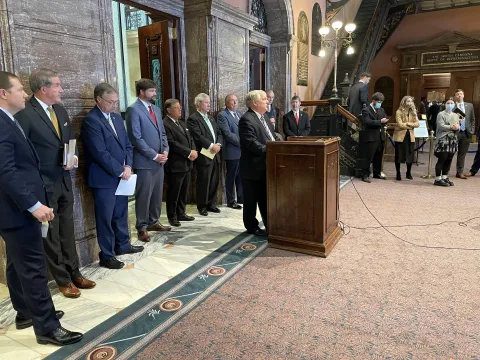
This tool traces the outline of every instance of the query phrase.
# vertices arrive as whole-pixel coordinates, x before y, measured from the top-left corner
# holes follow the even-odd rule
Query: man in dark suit
[[[478,141],[477,150],[474,159],[473,163],[469,172],[464,176],[468,177],[475,176],[480,169],[480,127],[479,127],[477,135],[477,143]]]
[[[164,177],[164,165],[168,159],[169,148],[160,109],[151,103],[156,99],[156,84],[150,79],[140,79],[136,84],[136,91],[138,98],[126,111],[126,122],[128,135],[133,147],[133,168],[137,176],[135,195],[136,228],[138,233],[138,239],[144,242],[150,242],[150,237],[148,231],[170,231],[172,227],[160,225],[159,220],[161,214]]]
[[[269,120],[273,126],[274,128],[274,132],[277,133],[279,132],[278,126],[279,126],[278,122],[279,118],[279,109],[273,105],[273,101],[275,97],[274,91],[271,89],[266,92],[267,95],[268,109],[265,115]]]
[[[469,147],[472,141],[472,135],[475,134],[475,116],[473,104],[464,101],[464,91],[461,89],[457,89],[454,94],[454,99],[456,103],[456,109],[460,110],[460,114],[465,114],[460,117],[460,128],[457,134],[458,142],[458,147],[456,169],[456,177],[462,179],[468,179],[464,174],[464,166],[466,154],[468,153]]]
[[[13,74],[6,72],[0,72],[0,234],[5,242],[7,256],[6,275],[12,306],[18,312],[15,320],[17,330],[33,326],[37,342],[43,344],[67,345],[80,341],[84,335],[68,331],[61,327],[59,320],[63,315],[63,311],[55,311],[48,285],[42,234],[42,224],[54,219],[53,210],[47,206],[48,202],[45,187],[39,170],[40,161],[33,145],[13,116],[25,107],[26,94],[18,78]]]
[[[48,69],[39,69],[32,73],[29,80],[31,90],[34,94],[26,105],[25,109],[17,113],[15,117],[22,127],[26,136],[31,140],[40,158],[40,171],[46,187],[49,204],[53,209],[55,216],[54,220],[50,222],[50,227],[44,245],[47,262],[51,273],[56,282],[61,293],[66,297],[76,298],[81,295],[80,289],[92,289],[96,283],[83,277],[79,270],[79,263],[75,243],[75,236],[73,216],[73,208],[74,202],[70,172],[74,166],[63,165],[64,144],[68,144],[71,139],[75,139],[67,111],[60,104],[63,91],[58,74]],[[75,149],[76,156],[74,161],[75,167],[78,162],[78,150]]]
[[[283,131],[286,137],[293,136],[308,136],[310,132],[311,127],[309,118],[307,113],[300,110],[300,105],[301,101],[298,96],[293,96],[291,102],[292,110],[283,116]]]
[[[239,168],[240,158],[241,154],[239,137],[238,132],[238,122],[242,115],[238,110],[237,112],[238,102],[237,97],[233,94],[228,94],[225,99],[225,109],[217,114],[217,120],[224,139],[223,154],[226,163],[227,171],[225,184],[227,201],[227,206],[234,209],[242,209],[243,199],[243,190]],[[237,197],[235,197],[235,189]]]
[[[356,166],[360,169],[362,181],[370,183],[370,164],[373,163],[373,177],[379,179],[387,179],[382,173],[382,160],[384,148],[385,134],[385,125],[388,121],[385,112],[381,106],[385,96],[381,93],[377,92],[372,95],[372,101],[368,107],[363,108],[361,118],[363,128],[359,133],[359,155]]]
[[[207,94],[201,93],[195,97],[195,103],[197,111],[190,115],[187,121],[188,128],[196,146],[196,150],[200,153],[204,149],[214,155],[213,159],[201,154],[198,157],[195,162],[197,174],[196,185],[196,197],[197,207],[200,215],[207,216],[209,212],[220,213],[220,209],[217,206],[217,192],[219,181],[220,161],[221,163],[220,155],[221,145],[223,141],[222,135],[219,127],[214,119],[208,115],[210,108],[210,98]]]
[[[356,116],[360,118],[361,113],[363,108],[367,106],[368,100],[368,84],[370,80],[372,75],[368,72],[364,72],[360,75],[360,79],[357,84],[353,85],[349,92],[348,101],[349,112]]]
[[[254,234],[260,236],[267,236],[267,194],[266,171],[266,145],[267,141],[276,141],[272,124],[264,117],[268,107],[267,94],[261,90],[255,90],[249,92],[246,98],[246,104],[249,109],[242,117],[239,122],[239,135],[241,147],[240,171],[241,173],[244,192],[244,200],[243,219],[244,225],[248,233]],[[260,229],[258,220],[256,218],[257,204],[266,230]]]
[[[428,115],[429,123],[429,128],[434,131],[434,135],[436,132],[436,123],[438,114],[441,110],[441,108],[439,104],[438,104],[436,100],[434,100],[433,99],[432,104],[429,109]]]
[[[84,143],[87,178],[87,183],[93,191],[97,236],[100,249],[100,265],[112,269],[119,269],[123,267],[124,263],[116,259],[115,255],[129,254],[143,251],[143,246],[134,246],[130,244],[130,238],[128,228],[128,197],[115,195],[120,179],[128,180],[131,175],[133,152],[121,115],[114,113],[118,105],[118,92],[108,83],[103,83],[96,86],[94,90],[94,96],[97,106],[92,109],[83,120],[82,129],[82,138]]]
[[[163,119],[170,149],[169,158],[166,167],[168,187],[166,205],[168,221],[173,226],[181,226],[181,221],[192,221],[196,219],[192,216],[189,216],[186,211],[187,198],[193,162],[198,157],[198,153],[195,149],[195,145],[189,131],[186,127],[184,121],[180,121],[182,110],[180,103],[177,99],[168,99],[165,103],[165,108],[168,115]]]

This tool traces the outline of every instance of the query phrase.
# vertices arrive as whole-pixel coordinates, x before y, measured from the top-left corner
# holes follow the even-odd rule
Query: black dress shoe
[[[406,176],[407,179],[412,180],[413,180],[413,178],[411,174],[409,173],[407,173]]]
[[[144,250],[144,246],[138,246],[130,245],[132,246],[128,249],[116,254],[116,255],[120,256],[118,255],[132,254],[141,252]]]
[[[367,183],[371,183],[371,182],[368,176],[363,176],[362,179],[362,181]]]
[[[38,344],[52,344],[61,346],[66,345],[72,344],[78,342],[83,338],[83,334],[76,332],[72,332],[60,326],[53,331],[41,336],[37,335],[36,338]]]
[[[188,214],[183,214],[185,215],[178,216],[177,219],[179,221],[191,221],[195,220],[195,217],[187,215]]]
[[[181,226],[180,220],[179,222],[177,219],[168,219],[169,224],[172,226],[177,227]]]
[[[26,318],[19,314],[18,313],[15,319],[16,329],[19,330],[27,328],[33,325],[32,319],[30,318]],[[60,310],[55,312],[57,319],[59,320],[64,316],[64,312]]]
[[[208,216],[208,212],[206,208],[202,208],[204,209],[200,209],[198,210],[200,215],[204,216]]]
[[[216,213],[220,213],[222,211],[217,207],[213,207],[215,208],[208,208],[207,210],[210,212]]]
[[[234,209],[240,210],[241,208],[242,210],[242,205],[241,207],[238,203],[234,202],[232,203],[227,205],[227,207]]]
[[[249,234],[254,234],[252,235],[263,237],[268,237],[268,233],[266,231],[259,228],[255,229],[257,230],[252,231],[248,231]]]
[[[376,174],[372,176],[374,177],[372,178],[385,180],[387,179],[386,176],[378,175],[380,174]]]
[[[118,260],[114,257],[104,261],[100,261],[100,266],[105,267],[111,269],[120,269],[124,267],[124,263]]]

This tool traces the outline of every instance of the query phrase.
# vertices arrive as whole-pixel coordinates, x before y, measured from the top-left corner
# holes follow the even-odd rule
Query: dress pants
[[[45,255],[41,231],[41,223],[33,219],[25,222],[24,227],[8,229],[1,229],[0,234],[4,239],[6,246],[7,257],[6,276],[11,300],[13,307],[18,313],[24,317],[32,319],[34,331],[36,335],[44,335],[58,328],[61,324],[56,317],[55,310],[47,283],[48,283],[46,269]]]
[[[480,132],[477,136],[478,146],[475,156],[474,161],[469,172],[475,175],[480,169]]]
[[[158,166],[153,169],[136,169],[137,179],[135,194],[135,196],[136,229],[139,231],[146,231],[148,227],[157,224],[161,214],[164,177],[164,166]]]
[[[123,252],[131,247],[128,226],[128,196],[115,196],[116,188],[93,188],[95,214],[97,233],[97,237],[100,249],[101,250],[99,256],[101,261],[105,261],[115,256],[116,253]]]
[[[256,218],[257,208],[257,204],[265,227],[267,230],[267,189],[266,174],[259,180],[255,180],[242,178],[244,194],[243,213],[243,220],[245,228],[249,232],[255,231],[258,227],[259,223]]]
[[[188,190],[190,181],[191,173],[189,170],[188,172],[168,173],[167,178],[168,187],[166,203],[167,217],[170,219],[176,220],[180,216],[185,215],[186,211],[187,198],[188,194]]]
[[[73,216],[73,204],[74,206],[73,192],[67,188],[64,182],[63,175],[57,181],[52,188],[53,192],[48,192],[49,205],[52,207],[55,217],[50,223],[48,234],[44,241],[44,245],[47,261],[50,271],[58,286],[62,286],[72,282],[72,279],[81,276],[79,269],[75,240]]]
[[[227,204],[232,204],[235,200],[239,203],[243,203],[243,191],[242,180],[240,174],[239,168],[240,160],[236,159],[237,160],[226,160],[227,173],[225,183],[226,188],[226,192]],[[235,191],[236,189],[236,200],[235,197]]]
[[[196,186],[196,201],[198,209],[211,208],[215,208],[217,205],[217,191],[219,183],[219,163],[214,159],[209,165],[205,166],[196,166],[197,173]],[[218,154],[215,156],[219,156]]]
[[[371,142],[366,142],[361,144],[362,148],[361,150],[362,156],[362,176],[370,176],[370,164],[373,163],[373,175],[380,175],[382,168],[382,162],[384,147],[383,141],[381,140]]]
[[[457,157],[456,170],[458,174],[463,174],[464,170],[464,166],[466,154],[468,153],[469,147],[472,140],[472,137],[467,135],[465,131],[459,131],[457,135],[458,141],[458,148]]]

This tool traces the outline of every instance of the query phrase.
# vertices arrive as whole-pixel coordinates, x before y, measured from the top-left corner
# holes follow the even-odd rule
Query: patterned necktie
[[[212,135],[214,142],[216,141],[215,133],[212,125],[210,120],[206,114],[202,114],[202,116],[204,119]]]
[[[262,114],[260,118],[261,122],[266,130],[268,135],[269,135],[270,139],[270,140],[275,141],[275,139],[272,134],[270,130],[271,129],[269,129],[264,116]]]
[[[466,127],[466,118],[463,118],[460,127],[460,131],[465,131]],[[465,113],[465,110],[464,103],[460,103],[459,106],[460,110],[464,113]]]
[[[235,120],[236,118],[237,124],[239,120],[238,114],[235,112],[233,112],[234,116]]]
[[[115,128],[112,120],[110,116],[110,114],[108,114],[108,118],[107,119],[109,123],[109,124],[113,130],[116,136],[118,137],[118,135]]]
[[[47,111],[48,110],[50,114],[50,118],[53,124],[56,131],[58,137],[60,137],[60,132],[58,120],[54,111],[52,107],[47,107]]]
[[[151,105],[149,105],[149,111],[150,115],[156,126],[158,126],[157,120],[155,114]]]

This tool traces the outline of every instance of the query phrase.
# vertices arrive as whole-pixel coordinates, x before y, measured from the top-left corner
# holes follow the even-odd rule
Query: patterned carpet
[[[393,164],[386,162],[384,170],[391,180],[372,180],[371,185],[355,180],[345,185],[340,194],[340,212],[345,234],[327,259],[318,258],[269,248],[262,252],[260,247],[244,256],[246,265],[231,272],[229,280],[211,288],[206,299],[169,323],[153,336],[131,339],[133,345],[117,341],[125,338],[113,334],[108,340],[91,330],[82,345],[62,349],[52,355],[52,359],[85,359],[93,345],[99,347],[113,343],[123,348],[119,355],[110,358],[105,351],[93,353],[86,359],[177,359],[181,360],[200,359],[428,359],[480,359],[479,301],[480,297],[480,224],[478,205],[479,178],[455,181],[455,186],[447,188],[434,187],[431,180],[422,180],[419,176],[426,173],[425,165],[413,168],[414,181],[404,180],[400,182],[392,180]],[[203,263],[191,270],[198,278],[211,263]],[[220,250],[234,254],[243,245],[238,242]],[[118,316],[101,325],[114,330],[118,323]],[[143,305],[134,304],[124,316]],[[131,333],[141,331],[141,327],[132,327]],[[471,163],[473,156],[468,155],[467,164]]]

